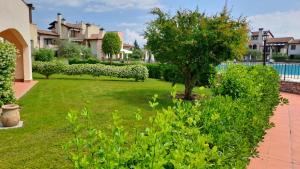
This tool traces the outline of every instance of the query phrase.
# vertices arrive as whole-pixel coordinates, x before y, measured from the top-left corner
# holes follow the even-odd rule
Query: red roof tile
[[[37,30],[38,34],[47,35],[56,36],[60,36],[55,32],[54,32],[43,30],[38,30],[38,32]]]
[[[293,41],[293,37],[283,37],[279,38],[271,38],[267,39],[267,43],[289,43],[292,39]]]
[[[290,40],[289,44],[300,44],[300,39],[295,39],[291,41]]]

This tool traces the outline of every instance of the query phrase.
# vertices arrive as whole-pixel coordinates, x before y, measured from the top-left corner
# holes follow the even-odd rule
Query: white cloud
[[[150,9],[154,7],[159,6],[158,0],[93,0],[93,3],[90,3],[85,10],[85,11],[90,12],[104,12],[116,10],[133,9]]]
[[[132,44],[133,44],[136,39],[137,41],[140,45],[141,46],[146,44],[146,40],[142,34],[143,33],[140,33],[134,30],[128,29],[126,29],[125,32],[125,37],[126,41]]]
[[[256,30],[260,28],[270,29],[272,33],[273,33],[275,37],[291,36],[295,38],[300,38],[300,24],[299,20],[300,16],[300,11],[288,11],[284,12],[277,12],[261,15],[252,16],[248,18],[250,23],[251,29]]]
[[[62,6],[77,7],[87,4],[90,2],[94,1],[92,0],[29,0],[30,2],[38,5],[43,7],[47,7],[48,5],[55,6]]]
[[[58,6],[77,7],[81,7],[84,11],[89,12],[103,12],[119,10],[132,9],[146,9],[144,10],[150,9],[154,7],[160,6],[159,4],[159,0],[27,0],[28,2],[33,3],[38,6],[41,7],[49,8],[51,6]]]
[[[119,26],[124,27],[136,27],[140,25],[139,23],[131,22],[123,22],[119,24]]]

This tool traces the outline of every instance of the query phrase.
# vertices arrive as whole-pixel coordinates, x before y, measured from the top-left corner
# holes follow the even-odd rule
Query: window
[[[76,37],[76,32],[73,30],[71,30],[70,35],[72,37]]]
[[[252,36],[251,39],[254,40],[258,40],[258,36],[254,35],[256,36]]]
[[[291,50],[296,50],[296,45],[291,45]]]
[[[253,45],[253,49],[257,49],[257,45],[255,45],[257,44]]]
[[[52,39],[44,39],[44,44],[47,45],[54,45],[55,41]]]

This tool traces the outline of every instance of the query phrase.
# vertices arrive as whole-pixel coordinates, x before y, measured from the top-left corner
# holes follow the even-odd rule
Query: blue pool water
[[[300,64],[294,64],[284,63],[285,64],[276,63],[274,64],[267,64],[267,66],[271,66],[272,67],[281,75],[300,76]],[[228,64],[222,64],[217,67],[222,70],[223,68],[223,70],[227,68]],[[242,63],[242,64],[251,66],[254,65],[259,64],[263,64],[261,63]]]

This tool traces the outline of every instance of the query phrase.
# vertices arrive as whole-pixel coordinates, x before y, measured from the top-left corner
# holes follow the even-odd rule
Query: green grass
[[[153,115],[154,111],[149,107],[148,102],[154,94],[158,94],[160,97],[159,101],[163,107],[171,103],[169,92],[173,89],[170,83],[158,80],[149,79],[144,82],[136,82],[132,80],[109,78],[102,77],[100,78],[95,78],[88,76],[65,76],[57,75],[48,80],[41,78],[41,76],[35,75],[39,82],[30,92],[19,101],[22,108],[21,113],[21,118],[24,122],[24,128],[10,130],[4,131],[0,131],[0,153],[1,157],[0,164],[0,169],[19,169],[26,168],[30,169],[43,168],[50,168],[59,169],[71,167],[61,147],[70,137],[70,129],[66,120],[66,113],[71,110],[78,111],[85,107],[93,113],[92,116],[94,126],[101,129],[108,130],[111,123],[112,113],[117,109],[123,121],[123,125],[129,130],[134,126],[142,127],[147,126],[149,117]],[[142,122],[136,123],[134,119],[137,109],[141,109],[144,117]],[[178,90],[183,90],[183,85],[178,85]]]

